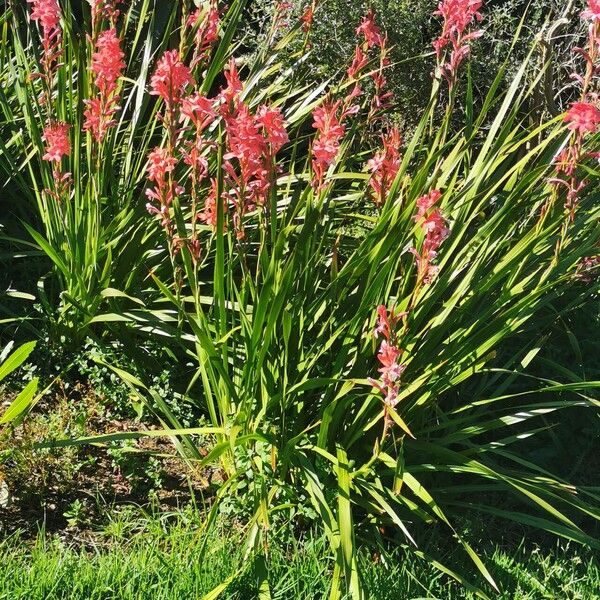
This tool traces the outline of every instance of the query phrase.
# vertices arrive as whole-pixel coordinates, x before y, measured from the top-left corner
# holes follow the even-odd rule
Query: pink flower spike
[[[475,21],[480,22],[484,18],[479,11],[483,4],[483,0],[441,0],[438,5],[438,9],[432,14],[442,17],[444,21],[443,28],[439,38],[433,42],[441,74],[446,78],[451,89],[456,81],[458,69],[463,61],[467,58],[470,52],[469,42],[481,36],[482,30],[467,32],[467,28]],[[446,47],[451,47],[450,56],[444,59],[444,51]]]
[[[159,61],[154,74],[151,79],[151,89],[150,94],[159,96],[171,107],[179,103],[183,92],[186,86],[194,83],[190,69],[181,61],[178,50],[172,50],[166,52]]]
[[[586,102],[574,102],[564,117],[564,121],[568,123],[569,129],[580,134],[591,133],[595,133],[600,122],[600,110],[593,104]]]
[[[355,52],[351,66],[348,68],[347,72],[350,79],[354,80],[358,78],[362,70],[368,65],[369,61],[368,57],[361,47],[357,45],[355,48]]]
[[[194,125],[197,129],[202,130],[206,128],[216,117],[216,113],[214,108],[213,101],[209,99],[201,93],[197,92],[192,95],[183,98],[181,106],[181,119],[188,118]]]
[[[372,173],[368,183],[372,189],[373,202],[380,208],[385,202],[401,165],[400,154],[401,137],[400,131],[397,127],[393,127],[386,135],[382,136],[383,148],[371,159],[367,162],[367,168]]]
[[[95,83],[99,89],[101,94],[109,94],[113,92],[116,87],[116,83],[121,76],[125,67],[124,54],[120,46],[120,42],[115,27],[101,33],[97,41],[96,50],[93,55],[91,69],[96,78]]]
[[[70,155],[70,148],[69,133],[70,125],[63,123],[56,123],[47,126],[44,130],[43,139],[46,143],[46,153],[42,156],[43,160],[47,161],[60,163],[62,157]]]
[[[278,108],[270,107],[263,105],[258,109],[257,120],[263,127],[267,141],[271,145],[272,153],[276,154],[289,140],[288,134],[285,128],[283,116]]]
[[[361,23],[356,30],[357,35],[363,35],[368,48],[371,48],[377,46],[382,46],[383,40],[380,29],[375,23],[375,16],[374,12],[371,8],[363,18]]]
[[[341,100],[335,102],[331,101],[327,101],[313,111],[313,126],[318,132],[312,147],[312,153],[313,157],[312,162],[314,176],[313,179],[313,187],[317,190],[321,189],[326,171],[335,161],[338,155],[342,138],[345,132],[345,126],[341,123],[344,116],[338,117],[338,110],[341,105]]]
[[[148,174],[148,178],[158,183],[166,177],[166,174],[173,171],[177,162],[175,158],[169,155],[166,149],[164,148],[157,147],[148,154],[148,163],[147,168]]]
[[[596,21],[600,21],[600,0],[588,0],[588,8],[581,13],[582,19],[587,20],[594,22]]]
[[[45,36],[49,36],[59,28],[61,12],[58,0],[26,0],[33,5],[30,17],[34,21],[38,21],[43,31]]]
[[[416,203],[418,211],[417,216],[416,214],[415,219],[419,219],[425,216],[431,207],[432,207],[438,202],[442,195],[440,191],[436,189],[432,189],[428,194],[423,196],[418,199]]]

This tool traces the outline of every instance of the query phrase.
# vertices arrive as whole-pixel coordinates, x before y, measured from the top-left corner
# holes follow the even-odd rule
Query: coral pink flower
[[[431,262],[437,257],[437,252],[440,246],[450,233],[447,223],[438,208],[431,210],[441,197],[441,192],[438,190],[433,190],[428,194],[423,196],[417,200],[417,207],[418,211],[414,218],[420,223],[425,236],[420,253],[414,248],[410,249],[416,260],[418,275],[417,273],[418,281],[428,284],[432,282],[440,269]]]
[[[216,0],[211,0],[206,7],[198,9],[190,15],[187,23],[188,27],[196,28],[195,39],[195,55],[192,61],[192,67],[202,60],[206,59],[210,52],[212,46],[219,38],[218,32],[220,20],[219,13]]]
[[[181,60],[178,50],[172,50],[164,53],[159,61],[156,69],[151,79],[151,89],[150,94],[160,96],[170,108],[179,103],[181,99],[183,92],[187,85],[195,83],[190,70]]]
[[[403,350],[398,347],[395,341],[396,337],[395,327],[400,319],[406,316],[406,312],[397,313],[392,309],[388,311],[384,304],[377,307],[378,323],[374,333],[375,339],[381,335],[385,338],[380,345],[377,357],[380,364],[378,371],[381,375],[379,380],[369,378],[369,383],[384,395],[384,402],[386,406],[395,407],[398,401],[400,378],[405,369],[405,365],[400,362]],[[385,416],[385,430],[389,424],[389,417],[386,411]]]
[[[362,70],[368,65],[369,61],[368,57],[361,47],[357,45],[355,48],[355,52],[351,66],[349,67],[347,71],[349,78],[353,80],[358,78]]]
[[[223,103],[222,112],[224,116],[232,114],[239,101],[239,97],[243,89],[242,85],[234,58],[231,58],[224,73],[227,85],[221,92],[219,96]]]
[[[438,202],[442,195],[440,191],[434,188],[430,193],[419,198],[416,203],[418,212],[415,218],[420,219],[426,216],[428,211]]]
[[[345,127],[342,123],[343,115],[339,119],[337,114],[342,102],[339,100],[335,102],[329,101],[318,107],[313,112],[313,126],[318,132],[317,136],[313,143],[312,150],[313,157],[312,161],[314,177],[313,180],[313,186],[318,190],[322,187],[323,181],[327,168],[334,163],[338,155],[341,141],[345,132]]]
[[[177,162],[175,158],[169,155],[168,151],[164,148],[157,147],[148,154],[148,162],[147,166],[148,178],[154,182],[159,183],[166,179],[167,173],[173,172]]]
[[[95,76],[95,84],[98,88],[101,94],[109,94],[113,92],[116,87],[117,81],[121,77],[125,67],[124,54],[121,48],[119,39],[115,27],[101,33],[97,41],[96,50],[93,55],[91,69]]]
[[[383,145],[383,149],[377,152],[373,158],[368,161],[367,168],[372,173],[368,183],[372,189],[372,196],[375,203],[379,208],[385,203],[391,187],[395,179],[400,167],[400,150],[401,138],[399,129],[395,127],[382,137]]]
[[[69,133],[70,125],[63,123],[55,123],[45,127],[42,139],[46,142],[46,151],[42,158],[47,161],[55,162],[59,163],[63,156],[68,156],[70,153],[70,148]]]
[[[588,8],[581,13],[581,17],[586,20],[595,21],[600,21],[600,0],[588,0]]]
[[[92,21],[92,29],[95,30],[98,23],[103,17],[109,20],[114,27],[120,13],[117,7],[121,0],[89,0],[91,5]]]
[[[400,319],[404,317],[409,313],[405,312],[397,312],[393,309],[387,310],[386,305],[379,305],[377,308],[377,314],[378,316],[376,329],[374,331],[374,337],[377,338],[382,335],[389,343],[392,340],[395,334],[395,328]]]
[[[30,17],[33,21],[38,21],[43,30],[45,36],[51,36],[59,27],[61,12],[58,0],[26,0],[33,5]]]
[[[479,11],[483,4],[483,0],[442,0],[433,14],[437,16],[441,16],[444,20],[443,30],[440,36],[433,44],[442,73],[449,83],[451,88],[454,84],[459,66],[470,53],[469,42],[481,36],[484,33],[480,30],[464,33],[473,21],[481,22],[483,18]],[[443,51],[447,46],[451,46],[451,54],[446,63],[442,64]]]
[[[483,18],[479,11],[483,4],[483,0],[442,0],[439,4],[437,10],[432,14],[443,17],[444,21],[444,34],[447,38],[449,42],[461,36],[473,20],[481,21]]]
[[[375,46],[381,46],[383,42],[383,38],[380,29],[375,23],[375,16],[374,12],[371,8],[363,18],[361,23],[356,30],[357,35],[363,35],[368,48],[371,48]]]
[[[401,354],[401,350],[385,341],[382,341],[378,355],[378,360],[382,366],[378,370],[385,382],[396,382],[400,377],[405,367],[397,363],[397,361]]]
[[[285,125],[283,116],[278,108],[270,107],[263,105],[258,109],[257,116],[257,121],[262,127],[268,144],[270,144],[272,154],[275,155],[289,140],[288,134]]]
[[[156,147],[148,156],[147,171],[149,179],[155,183],[155,187],[146,190],[146,196],[150,199],[158,203],[159,208],[150,203],[146,205],[148,212],[161,216],[161,224],[170,233],[170,219],[169,208],[173,200],[173,195],[184,191],[178,186],[174,186],[171,181],[170,175],[175,169],[177,161],[165,148]]]
[[[565,122],[569,123],[568,128],[571,130],[580,134],[591,133],[595,133],[600,122],[600,110],[593,104],[586,102],[574,102],[564,117]]]
[[[99,97],[86,101],[86,105],[84,129],[90,131],[97,142],[102,142],[109,127],[114,126],[113,116],[118,109],[119,98],[116,94],[117,82],[121,77],[125,67],[124,56],[116,30],[112,28],[100,34],[96,43],[96,50],[93,55],[91,69],[95,76],[94,83],[98,90]]]
[[[265,139],[256,121],[246,105],[241,104],[235,116],[226,120],[226,126],[228,142],[228,152],[226,159],[237,158],[240,164],[243,184],[248,184],[252,177],[262,170],[262,158],[265,148]]]
[[[216,117],[216,113],[214,109],[213,102],[201,93],[197,92],[190,96],[183,98],[181,106],[181,118],[188,118],[194,125],[197,129],[204,130]]]
[[[61,12],[58,0],[26,0],[32,4],[31,19],[38,22],[40,26],[43,51],[42,60],[42,75],[46,80],[49,87],[52,85],[56,64],[61,53],[61,31],[60,24]],[[49,92],[43,91],[41,101],[42,104],[50,104],[51,100]]]
[[[289,140],[283,117],[279,109],[263,105],[258,110],[256,115],[252,114],[247,106],[238,97],[241,86],[236,71],[233,67],[230,71],[228,88],[220,95],[227,100],[222,109],[227,137],[227,152],[224,157],[224,168],[228,177],[227,182],[230,189],[229,196],[236,209],[233,218],[238,239],[242,239],[244,235],[242,219],[246,211],[265,203],[274,180],[277,167],[274,159],[277,153]]]

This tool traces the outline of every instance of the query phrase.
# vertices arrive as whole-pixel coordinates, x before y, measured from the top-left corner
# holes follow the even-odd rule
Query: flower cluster
[[[581,13],[581,15],[584,20],[588,20],[594,22],[600,21],[600,0],[588,0],[588,8]]]
[[[70,125],[61,122],[47,125],[44,129],[43,135],[43,139],[46,144],[46,151],[42,158],[46,161],[60,163],[63,156],[68,156],[70,153],[70,148],[69,133]]]
[[[195,28],[194,43],[194,55],[191,62],[191,68],[193,68],[207,59],[214,44],[219,38],[218,32],[219,28],[220,18],[219,12],[216,0],[210,0],[206,7],[199,8],[190,15],[187,23],[188,27]]]
[[[181,101],[185,88],[189,85],[193,85],[194,81],[189,67],[184,64],[181,60],[178,50],[171,50],[164,53],[158,63],[155,71],[151,78],[151,89],[150,94],[158,96],[162,98],[167,106],[167,111],[173,111]]]
[[[345,133],[344,121],[348,116],[357,112],[359,107],[343,105],[341,100],[333,101],[329,99],[313,111],[313,126],[317,131],[317,135],[312,145],[313,188],[318,192],[323,188],[327,169],[335,162],[338,156],[342,139]]]
[[[393,126],[388,133],[382,136],[382,149],[377,152],[367,163],[367,167],[371,174],[369,181],[372,194],[372,198],[377,207],[382,207],[388,196],[391,187],[395,179],[400,167],[400,153],[401,137],[399,129]]]
[[[417,213],[414,218],[420,224],[424,234],[424,238],[420,252],[412,247],[411,252],[415,256],[417,267],[417,282],[427,284],[431,283],[439,271],[439,267],[433,263],[437,256],[439,247],[449,235],[450,231],[444,218],[439,208],[434,208],[442,195],[439,190],[434,189],[428,194],[421,197],[417,200]]]
[[[171,175],[175,169],[177,162],[176,158],[166,149],[158,147],[153,150],[149,153],[147,167],[148,179],[154,183],[155,187],[146,190],[146,194],[149,199],[156,201],[158,207],[151,203],[147,203],[146,207],[149,213],[159,216],[161,224],[169,234],[173,233],[171,224],[170,209],[175,193],[181,191],[178,187],[174,186]]]
[[[174,237],[174,229],[171,222],[171,206],[175,197],[183,193],[185,189],[177,183],[173,175],[179,159],[176,155],[176,147],[178,132],[179,113],[186,87],[194,83],[190,69],[181,60],[178,50],[172,50],[164,53],[159,60],[154,73],[151,78],[150,93],[163,99],[165,103],[165,113],[162,119],[168,134],[166,147],[155,148],[148,156],[148,178],[156,185],[146,190],[147,197],[155,202],[146,204],[147,210],[152,214],[159,216],[161,224],[165,229],[173,252],[177,250]]]
[[[363,35],[367,46],[370,49],[374,47],[381,47],[384,43],[384,38],[381,33],[381,31],[375,22],[375,16],[374,11],[370,9],[362,20],[356,31],[357,36]]]
[[[182,122],[187,119],[192,125],[194,132],[193,140],[187,143],[182,151],[184,162],[191,167],[191,190],[190,194],[192,203],[191,212],[191,227],[190,248],[192,255],[196,260],[199,256],[200,248],[198,237],[197,226],[198,219],[212,226],[216,226],[217,222],[216,197],[217,180],[214,179],[209,193],[206,197],[204,209],[201,213],[198,209],[198,192],[202,183],[209,175],[209,166],[206,151],[213,145],[204,138],[205,129],[216,119],[217,115],[214,101],[209,99],[198,91],[183,99],[180,108]]]
[[[481,22],[483,18],[480,10],[483,4],[483,0],[442,0],[433,14],[442,17],[444,21],[442,32],[439,38],[433,42],[441,74],[445,77],[451,90],[456,82],[458,70],[463,61],[469,56],[470,50],[469,42],[479,37],[484,33],[480,30],[469,31],[469,27],[474,21]],[[449,57],[444,54],[447,48],[451,49]]]
[[[38,21],[42,29],[43,38],[50,38],[54,36],[59,29],[61,14],[60,7],[57,0],[26,0],[33,5],[30,17],[33,21]]]
[[[246,211],[251,210],[257,205],[265,205],[276,171],[275,156],[288,141],[288,137],[283,117],[279,109],[262,105],[254,115],[240,98],[241,84],[234,64],[230,64],[228,76],[228,85],[221,95],[223,103],[222,108],[227,140],[227,153],[224,157],[224,165],[231,191],[229,196],[236,208],[234,219],[236,232],[239,239],[244,237],[242,218]]]
[[[43,89],[39,104],[46,106],[47,114],[42,137],[44,144],[44,152],[41,159],[52,164],[52,189],[47,189],[43,192],[58,201],[68,196],[71,183],[71,173],[61,171],[62,157],[69,156],[71,152],[69,134],[70,124],[55,119],[52,104],[52,89],[54,84],[58,60],[62,52],[61,47],[62,32],[60,24],[61,12],[58,0],[27,0],[33,6],[30,15],[32,21],[38,22],[41,30],[42,47],[41,72],[37,75],[44,79],[46,84]]]
[[[113,117],[118,109],[119,97],[117,93],[118,82],[122,75],[125,67],[124,54],[120,46],[120,42],[115,27],[101,33],[97,40],[96,49],[92,57],[91,71],[94,75],[94,84],[98,91],[98,96],[86,102],[84,129],[90,131],[93,137],[98,143],[102,143],[109,128],[115,124]]]
[[[596,0],[589,0],[587,9],[581,15],[583,19],[589,21],[588,34],[588,49],[576,48],[575,52],[582,56],[586,65],[584,74],[573,73],[572,78],[579,83],[581,90],[580,100],[573,102],[564,116],[564,121],[571,132],[568,146],[557,155],[556,160],[555,176],[548,181],[557,189],[563,188],[566,194],[565,203],[565,208],[569,215],[569,221],[573,221],[581,192],[587,185],[587,181],[579,179],[578,174],[579,167],[585,159],[598,154],[586,152],[584,141],[587,135],[596,133],[600,124],[600,112],[598,95],[589,91],[593,80],[600,70],[600,2]],[[547,205],[542,211],[542,218],[547,210]]]
[[[99,23],[104,19],[106,19],[110,22],[112,27],[116,27],[117,22],[120,12],[117,7],[121,0],[89,0],[91,8],[92,31],[95,32]]]
[[[597,106],[589,102],[574,102],[564,117],[564,121],[568,123],[568,129],[580,135],[584,135],[587,133],[595,133],[600,123],[600,111]]]
[[[359,96],[363,91],[359,83],[365,69],[371,61],[369,54],[373,49],[378,49],[378,66],[368,74],[374,84],[374,91],[367,121],[372,121],[389,108],[391,99],[393,95],[390,91],[386,90],[387,82],[384,72],[389,65],[387,39],[376,24],[374,12],[371,8],[363,18],[356,30],[357,36],[363,38],[363,42],[356,45],[352,62],[347,71],[350,80],[355,82],[351,97]]]
[[[383,337],[377,356],[380,366],[378,370],[380,376],[379,380],[369,379],[370,384],[383,394],[386,407],[385,417],[387,426],[387,407],[395,407],[397,403],[401,376],[406,367],[400,361],[403,351],[398,345],[396,339],[396,329],[397,323],[408,314],[404,312],[397,312],[393,309],[389,310],[383,305],[377,307],[377,324],[374,334],[375,339]]]
[[[61,15],[61,11],[58,0],[26,0],[33,5],[30,15],[31,20],[38,22],[41,28],[43,53],[41,62],[42,70],[40,74],[47,82],[47,88],[50,88],[54,79],[57,62],[61,54],[61,42],[62,32],[60,24]],[[40,103],[50,105],[50,98],[45,90],[42,96]]]

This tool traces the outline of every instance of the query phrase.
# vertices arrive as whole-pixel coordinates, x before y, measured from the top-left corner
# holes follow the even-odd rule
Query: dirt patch
[[[169,511],[194,501],[205,504],[210,501],[223,474],[218,470],[210,467],[197,468],[193,460],[184,460],[168,438],[150,437],[93,445],[58,447],[52,445],[53,441],[116,433],[159,429],[157,425],[145,424],[131,418],[108,418],[106,408],[92,390],[79,387],[67,394],[58,394],[40,404],[19,426],[7,429],[0,434],[0,536],[6,536],[18,532],[26,538],[37,536],[40,529],[79,541],[98,529],[106,519],[107,511],[118,511],[120,507],[133,505],[154,510]],[[195,440],[202,447],[210,448],[212,440]],[[200,450],[204,456],[208,450]]]

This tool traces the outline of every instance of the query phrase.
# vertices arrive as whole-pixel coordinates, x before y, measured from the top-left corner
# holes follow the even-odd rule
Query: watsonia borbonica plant
[[[178,342],[196,366],[187,392],[208,415],[211,426],[184,430],[169,410],[168,402],[120,370],[141,398],[147,394],[186,457],[200,465],[219,461],[227,476],[216,500],[239,492],[250,468],[254,485],[246,492],[248,548],[266,562],[273,520],[290,508],[289,489],[307,493],[336,557],[330,597],[366,597],[355,557],[357,544],[403,543],[468,587],[473,582],[420,550],[416,523],[446,525],[492,589],[495,581],[452,517],[466,509],[531,525],[580,542],[598,545],[578,524],[579,515],[599,519],[598,499],[593,490],[575,487],[541,469],[520,453],[519,440],[543,432],[540,420],[571,406],[598,407],[591,392],[599,383],[542,381],[539,391],[556,394],[539,398],[532,392],[510,393],[511,370],[528,365],[542,347],[537,339],[508,353],[506,341],[532,329],[532,317],[541,315],[572,286],[580,285],[582,297],[598,288],[592,272],[600,236],[596,154],[598,107],[591,86],[597,76],[597,58],[592,47],[581,52],[586,71],[581,80],[582,95],[564,116],[529,126],[527,104],[540,77],[526,60],[501,94],[499,72],[476,115],[468,77],[464,130],[450,128],[460,76],[472,41],[482,34],[483,2],[475,0],[442,0],[434,14],[442,20],[442,32],[434,46],[436,61],[430,106],[405,145],[391,119],[394,101],[386,90],[387,40],[370,11],[358,26],[356,50],[340,83],[309,85],[295,74],[302,72],[302,54],[292,66],[278,63],[278,52],[295,34],[310,37],[310,25],[321,9],[314,2],[295,26],[272,34],[273,45],[250,61],[233,58],[231,27],[244,2],[233,2],[221,24],[218,6],[211,2],[183,15],[182,35],[157,59],[144,94],[158,99],[153,142],[134,149],[132,160],[147,167],[146,206],[164,236],[164,268],[151,276],[163,298],[155,305],[96,317],[127,322]],[[112,99],[93,109],[97,124],[117,120]],[[597,4],[591,1],[584,17],[594,42],[599,22]],[[215,443],[204,458],[194,441],[194,434],[212,435]],[[504,511],[489,499],[508,492],[516,498],[514,508]],[[440,119],[436,104],[445,85],[448,106]],[[284,3],[277,3],[274,23],[283,23]],[[218,511],[218,500],[210,509],[207,527]],[[572,393],[569,403],[556,396],[560,391]],[[266,575],[260,585],[268,592]]]
[[[146,151],[156,142],[156,101],[146,93],[155,52],[162,52],[173,34],[181,7],[178,2],[156,9],[154,0],[67,2],[55,0],[32,0],[25,3],[9,0],[5,17],[12,30],[7,63],[7,84],[0,92],[5,137],[0,154],[0,166],[8,179],[7,189],[19,204],[17,214],[26,215],[24,226],[34,242],[23,240],[19,243],[43,251],[52,262],[53,274],[39,281],[37,299],[46,308],[46,318],[53,318],[66,339],[77,343],[87,335],[102,304],[113,301],[115,284],[121,292],[139,288],[147,271],[156,265],[154,231],[143,218],[144,206],[139,200],[145,177]],[[230,12],[231,21],[239,19],[240,11],[234,7]],[[219,60],[215,57],[215,75]]]

